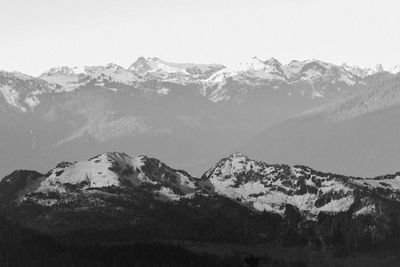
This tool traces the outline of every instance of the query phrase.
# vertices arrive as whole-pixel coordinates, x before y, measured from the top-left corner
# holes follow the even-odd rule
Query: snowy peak
[[[86,161],[71,163],[63,163],[59,164],[46,175],[46,179],[42,182],[36,191],[46,193],[52,192],[65,193],[69,191],[65,184],[79,186],[83,189],[92,188],[99,188],[113,186],[120,186],[122,181],[120,178],[124,172],[125,168],[129,165],[130,158],[123,154],[111,153],[104,153]]]
[[[207,79],[207,83],[214,85],[216,84],[220,87],[224,86],[228,81],[235,81],[244,84],[252,86],[263,84],[276,81],[281,81],[286,82],[286,78],[282,68],[282,64],[280,62],[273,58],[269,60],[265,61],[255,56],[248,60],[240,63],[239,65],[224,68],[216,72]]]
[[[242,154],[238,153],[234,153],[228,157],[221,160],[216,164],[216,166],[207,171],[203,176],[203,178],[209,178],[212,176],[218,175],[222,177],[229,177],[233,175],[237,175],[245,171],[247,171],[254,168],[256,162],[251,160],[246,156]]]
[[[390,73],[396,74],[400,73],[400,64],[398,64],[392,67],[388,70]]]
[[[245,71],[248,70],[248,71],[253,70],[262,70],[266,68],[266,63],[257,57],[255,56],[250,59],[250,60],[240,63],[240,64]]]
[[[175,67],[173,63],[169,63],[160,59],[157,57],[148,57],[150,58],[139,57],[129,68],[129,70],[134,71],[141,75],[145,75],[149,73],[168,74],[174,73],[178,73],[186,75],[190,74],[183,68],[176,66]]]
[[[268,65],[273,66],[282,67],[281,61],[280,63],[276,58],[272,57],[271,58],[265,61],[264,63]]]
[[[115,71],[123,70],[123,67],[113,63],[109,63],[104,66],[80,66],[70,67],[66,66],[54,67],[45,72],[40,75],[43,76],[55,76],[53,77],[62,76],[86,75],[94,69],[112,70]]]
[[[141,80],[136,74],[116,64],[112,63],[108,63],[107,65],[103,66],[68,67],[66,66],[52,68],[40,75],[40,78],[49,82],[57,84],[63,87],[63,91],[67,92],[72,91],[93,81],[96,83],[94,84],[104,85],[104,82],[119,83],[130,85],[134,84]]]
[[[149,79],[154,79],[172,82],[182,83],[186,82],[192,78],[190,73],[183,68],[178,65],[164,61],[156,57],[151,57],[147,58],[141,57],[129,67],[129,70]]]
[[[283,74],[282,68],[282,64],[277,60],[274,58],[269,58],[271,59],[265,61],[260,59],[256,56],[254,56],[247,61],[243,62],[240,63],[238,68],[236,69],[240,72],[260,72],[260,71],[272,74],[276,74],[279,75]]]
[[[129,68],[129,70],[149,78],[164,79],[171,81],[182,82],[180,83],[189,81],[193,82],[205,78],[209,76],[213,73],[223,68],[223,65],[213,64],[206,64],[184,63],[177,63],[167,62],[157,57],[151,57],[145,58],[140,56]]]
[[[152,68],[151,64],[156,61],[160,59],[156,58],[148,58],[140,57],[127,69],[133,71],[134,71],[139,74],[142,75],[151,70]]]
[[[293,82],[303,81],[312,83],[320,81],[327,81],[333,83],[342,82],[350,86],[352,86],[356,84],[358,80],[358,77],[352,73],[348,71],[345,67],[313,59],[314,60],[297,61],[295,60],[284,66],[284,71],[289,80]]]
[[[237,98],[242,99],[242,95],[236,96],[229,88],[236,87],[238,88],[246,86],[246,89],[258,87],[276,89],[284,87],[289,88],[288,95],[292,95],[293,93],[312,98],[337,97],[347,93],[352,87],[360,82],[361,78],[351,73],[343,67],[317,60],[293,61],[285,65],[281,64],[277,59],[273,58],[265,61],[253,56],[251,59],[236,66],[222,69],[211,76],[207,81],[209,85],[210,99],[215,102]],[[238,90],[240,95],[250,90]]]
[[[352,212],[355,217],[366,212],[365,206],[359,204],[360,195],[365,203],[377,203],[370,191],[377,195],[385,192],[382,197],[400,200],[400,187],[397,183],[400,176],[395,175],[369,179],[346,177],[334,174],[317,172],[310,168],[304,166],[272,165],[263,162],[252,160],[241,154],[234,154],[219,162],[202,176],[202,180],[209,183],[217,194],[224,195],[260,211],[266,211],[283,215],[288,204],[296,208],[309,219],[314,220],[320,212],[333,214],[343,212]],[[373,212],[374,208],[368,211]]]
[[[117,71],[118,70],[123,70],[125,69],[121,66],[114,63],[109,63],[105,65],[105,69],[109,69]]]
[[[359,78],[364,78],[372,73],[371,69],[366,68],[362,68],[358,66],[354,65],[352,66],[348,65],[345,63],[343,63],[342,66],[345,70],[351,73],[356,76],[361,77]]]
[[[138,82],[143,81],[137,74],[125,69],[119,65],[112,63],[110,63],[105,66],[95,66],[87,67],[86,73],[91,79],[96,81],[96,84],[101,85],[105,82],[112,83],[119,83],[127,85],[134,85]]]
[[[85,67],[76,67],[60,66],[58,67],[54,67],[43,73],[42,75],[50,76],[54,76],[65,75],[63,76],[77,75],[84,74],[85,72]]]
[[[343,63],[342,67],[354,75],[359,77],[361,78],[365,78],[372,75],[385,72],[396,74],[400,72],[400,64],[398,64],[392,67],[386,69],[382,64],[378,64],[371,68],[362,68],[356,65],[350,66],[344,63]]]
[[[72,91],[79,87],[83,85],[91,79],[86,73],[86,67],[74,67],[62,66],[60,67],[54,67],[43,73],[39,77],[39,78],[49,82],[54,83],[60,85],[63,89],[61,90],[67,92]]]
[[[36,198],[38,192],[48,198],[49,195],[56,194],[67,196],[73,194],[85,194],[91,190],[106,190],[110,188],[117,188],[129,190],[131,188],[142,188],[161,198],[168,200],[179,200],[180,198],[188,196],[196,191],[196,180],[185,172],[172,169],[157,159],[140,156],[132,158],[125,153],[113,152],[108,152],[96,156],[86,161],[82,161],[71,163],[67,162],[63,162],[59,164],[45,175],[36,186],[33,192]],[[36,200],[29,197],[27,197],[32,200]]]
[[[284,75],[283,66],[278,60],[272,57],[272,58],[269,59],[264,62],[264,64],[265,64],[272,67],[276,73],[280,73],[280,74]]]

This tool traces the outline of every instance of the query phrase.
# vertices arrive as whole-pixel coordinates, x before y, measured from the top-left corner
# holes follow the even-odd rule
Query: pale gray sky
[[[36,0],[0,0],[0,69],[21,71],[30,74],[36,75],[53,66],[66,65],[95,65],[113,62],[126,67],[139,56],[157,56],[168,61],[233,64],[255,55],[265,59],[273,56],[285,63],[293,59],[317,58],[335,63],[347,62],[364,66],[370,66],[379,63],[389,66],[400,63],[400,0],[394,0],[196,0]]]

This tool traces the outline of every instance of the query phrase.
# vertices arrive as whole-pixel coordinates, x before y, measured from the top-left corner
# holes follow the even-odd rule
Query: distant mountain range
[[[101,153],[105,151],[116,150],[157,156],[170,165],[186,169],[198,175],[207,166],[224,155],[238,149],[270,162],[306,163],[311,166],[319,166],[323,170],[341,171],[347,174],[360,174],[351,167],[335,164],[341,156],[333,152],[329,160],[320,153],[302,155],[302,149],[310,148],[305,141],[301,147],[296,140],[296,150],[292,152],[290,147],[283,149],[300,135],[296,127],[275,134],[282,137],[282,147],[278,141],[270,149],[262,145],[274,143],[273,138],[260,137],[267,140],[257,141],[258,136],[272,127],[314,108],[344,100],[349,107],[354,103],[349,100],[375,89],[377,93],[381,87],[395,80],[399,67],[386,70],[380,66],[374,69],[336,65],[316,60],[294,61],[284,65],[274,58],[265,61],[255,57],[232,68],[217,64],[171,63],[157,58],[146,58],[140,57],[127,69],[115,64],[100,66],[72,67],[55,67],[36,77],[14,72],[0,71],[0,173],[5,174],[19,168],[46,170],[61,160],[84,159],[88,153]],[[377,174],[385,169],[394,171],[393,164],[380,167],[381,162],[396,162],[397,147],[393,145],[386,156],[383,152],[376,164],[370,164],[362,174]],[[328,145],[330,134],[320,133]],[[359,155],[360,162],[357,169],[366,162]],[[370,109],[369,102],[363,104],[365,109]],[[311,136],[319,131],[315,130],[306,135]],[[352,140],[344,133],[342,139]],[[325,158],[327,164],[318,164]],[[252,139],[254,145],[246,146]],[[269,157],[273,150],[276,157]],[[333,145],[332,151],[340,147]],[[316,150],[318,145],[311,144]],[[255,152],[262,148],[262,153]]]
[[[400,72],[400,64],[385,70],[382,65],[378,65],[374,68],[363,68],[344,64],[340,66],[316,60],[293,61],[284,65],[274,58],[264,60],[254,57],[236,67],[227,67],[217,64],[172,63],[164,61],[156,57],[146,58],[140,57],[127,69],[113,63],[102,66],[95,66],[73,67],[64,66],[52,68],[35,78],[27,75],[15,72],[11,73],[2,71],[2,82],[5,83],[1,91],[9,104],[26,112],[25,104],[32,108],[38,104],[38,96],[49,92],[68,92],[89,84],[101,86],[112,83],[121,84],[128,86],[136,86],[151,81],[157,81],[175,83],[183,85],[192,84],[201,84],[201,93],[206,97],[215,102],[230,99],[237,99],[241,97],[236,94],[232,95],[226,88],[233,84],[246,87],[268,86],[281,87],[283,83],[291,84],[295,87],[304,86],[303,83],[316,84],[320,82],[326,82],[337,85],[337,90],[343,90],[339,85],[352,86],[361,82],[361,80],[378,73],[388,72],[394,74]],[[25,95],[5,79],[24,81],[31,84],[42,83],[40,90],[31,90],[30,94]],[[301,94],[316,98],[325,97],[324,89],[314,85],[312,88],[299,90]],[[160,93],[166,94],[169,90],[161,90]],[[337,92],[326,92],[330,94],[341,94]],[[23,83],[15,86],[24,87]],[[9,83],[9,89],[5,84]],[[17,101],[26,102],[24,104]]]

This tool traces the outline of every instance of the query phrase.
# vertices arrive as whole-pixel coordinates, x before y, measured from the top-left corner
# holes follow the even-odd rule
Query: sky
[[[232,65],[256,55],[263,60],[273,56],[285,64],[294,59],[301,60],[314,58],[338,64],[343,62],[365,66],[373,66],[380,63],[388,67],[400,63],[400,1],[396,0],[200,0],[51,0],[0,0],[0,69],[11,71],[15,70],[34,75],[38,75],[51,67],[63,65],[71,66],[94,65],[102,65],[111,62],[127,67],[140,56],[150,57],[156,56],[167,61],[180,62],[217,63]]]

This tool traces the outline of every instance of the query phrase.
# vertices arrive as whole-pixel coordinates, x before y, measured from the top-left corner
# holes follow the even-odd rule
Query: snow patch
[[[168,95],[168,94],[170,90],[167,88],[160,88],[162,89],[158,89],[157,92],[158,94],[163,95]]]
[[[26,112],[26,109],[18,102],[20,98],[20,96],[18,92],[14,89],[11,87],[7,85],[2,85],[4,86],[0,86],[0,91],[8,104],[15,107],[24,112]]]
[[[362,215],[370,215],[375,213],[376,212],[376,208],[374,203],[373,205],[366,206],[361,208],[361,209],[357,211],[352,215],[355,217]]]
[[[171,200],[178,201],[176,200],[180,200],[180,196],[176,194],[172,191],[172,189],[165,187],[161,187],[161,189],[157,192],[161,195],[166,197]]]

